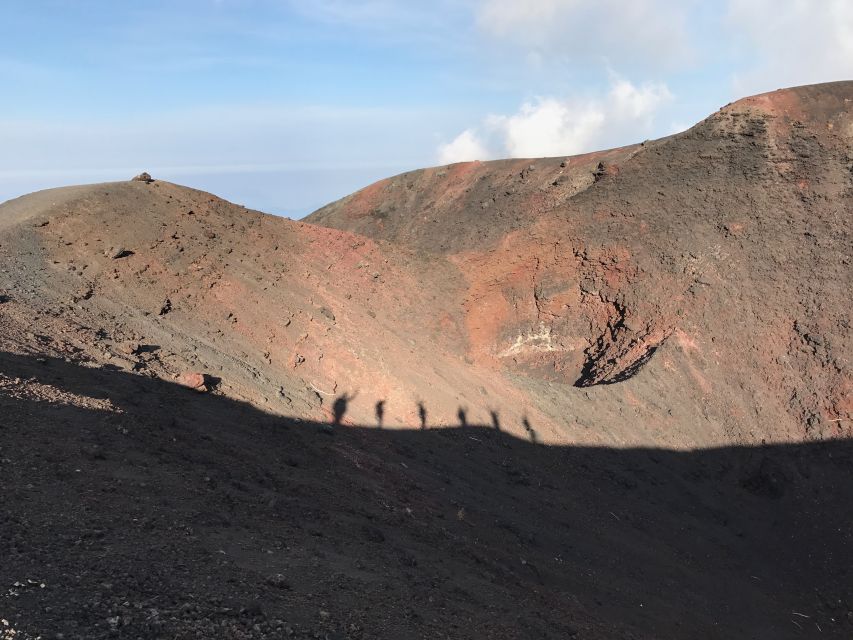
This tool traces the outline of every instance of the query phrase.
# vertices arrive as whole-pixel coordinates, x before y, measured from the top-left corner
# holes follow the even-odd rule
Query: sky
[[[296,218],[381,178],[416,168],[459,161],[568,155],[641,141],[682,131],[734,99],[782,87],[853,78],[853,0],[361,0],[147,0],[141,3],[110,0],[2,0],[0,15],[0,201],[53,186],[127,179],[144,170],[153,176],[206,190],[248,207]]]

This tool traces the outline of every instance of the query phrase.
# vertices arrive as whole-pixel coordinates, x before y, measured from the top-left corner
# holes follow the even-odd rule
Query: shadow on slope
[[[86,368],[55,359],[1,353],[0,358],[0,489],[0,613],[23,638],[173,637],[466,638],[782,638],[848,636],[853,628],[852,564],[853,443],[847,441],[687,452],[542,446],[507,435],[492,424],[440,430],[334,426],[277,417],[220,396],[199,394],[166,382],[115,371]]]

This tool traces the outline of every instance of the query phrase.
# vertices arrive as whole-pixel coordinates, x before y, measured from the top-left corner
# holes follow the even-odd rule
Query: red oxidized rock
[[[204,392],[208,391],[206,376],[204,374],[196,372],[185,372],[179,376],[177,381],[181,385],[200,392]]]

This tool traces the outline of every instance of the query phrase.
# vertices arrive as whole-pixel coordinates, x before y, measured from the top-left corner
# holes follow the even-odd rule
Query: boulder
[[[197,372],[185,372],[178,376],[177,382],[181,385],[199,392],[206,392],[209,390],[207,378],[205,374]]]

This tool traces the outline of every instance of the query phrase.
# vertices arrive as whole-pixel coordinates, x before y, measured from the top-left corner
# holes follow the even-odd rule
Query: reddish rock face
[[[853,186],[853,84],[842,83],[775,92],[729,105],[681,135],[578,157],[457,164],[390,177],[296,222],[251,211],[201,192],[158,181],[94,185],[34,194],[0,206],[0,247],[34,247],[26,253],[1,253],[0,287],[15,301],[1,307],[9,349],[16,332],[75,337],[71,347],[91,360],[173,380],[184,372],[209,371],[222,378],[221,393],[284,414],[325,419],[337,397],[352,396],[342,422],[372,423],[377,402],[383,402],[385,427],[416,425],[424,406],[431,426],[456,425],[461,407],[470,422],[490,423],[492,412],[500,414],[503,430],[525,438],[531,425],[541,441],[687,446],[839,436],[850,431],[849,245]],[[91,291],[69,305],[62,291]],[[143,354],[122,349],[127,343],[146,345]],[[132,247],[113,260],[114,247]]]
[[[636,146],[566,159],[513,160],[455,165],[403,174],[322,208],[307,220],[357,232],[451,262],[461,273],[467,359],[510,375],[556,384],[589,387],[628,382],[635,406],[650,407],[662,393],[680,409],[683,401],[696,407],[724,440],[757,430],[738,418],[741,407],[756,404],[749,396],[760,386],[759,430],[772,439],[846,434],[839,413],[850,372],[842,362],[851,351],[844,291],[852,282],[849,261],[851,199],[853,195],[853,83],[834,83],[771,92],[733,103],[682,134]],[[808,323],[832,334],[830,355],[822,343],[803,347],[798,323]],[[687,427],[686,439],[704,437]]]

